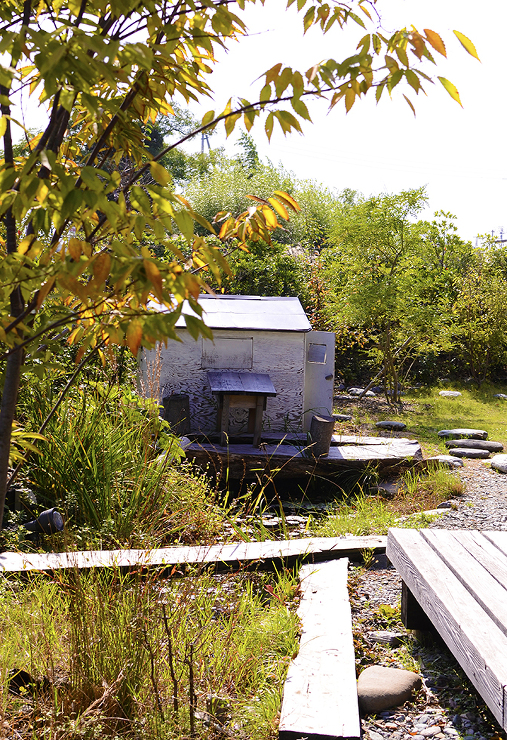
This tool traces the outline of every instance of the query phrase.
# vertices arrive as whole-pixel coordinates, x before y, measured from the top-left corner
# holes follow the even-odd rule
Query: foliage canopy
[[[435,31],[404,28],[387,37],[378,31],[374,3],[361,0],[330,5],[322,0],[298,1],[305,30],[317,25],[325,34],[351,23],[371,30],[362,36],[354,53],[343,60],[326,60],[303,72],[277,64],[262,75],[264,84],[256,100],[230,100],[223,111],[207,111],[198,127],[153,156],[145,146],[146,128],[161,114],[173,114],[172,99],[201,101],[212,93],[209,77],[213,70],[216,49],[240,38],[247,30],[240,14],[247,0],[238,0],[237,7],[222,0],[178,2],[162,0],[6,0],[0,4],[0,101],[4,159],[0,166],[0,213],[4,225],[0,273],[0,360],[6,361],[0,418],[0,522],[4,503],[11,430],[22,369],[50,360],[64,329],[68,342],[78,347],[77,362],[93,351],[124,343],[136,354],[142,340],[148,347],[161,338],[174,337],[174,326],[186,298],[198,313],[197,295],[206,287],[201,274],[227,268],[221,251],[193,231],[196,223],[217,237],[226,250],[232,240],[270,240],[270,232],[298,206],[284,192],[260,201],[235,218],[221,213],[214,225],[197,213],[173,186],[170,174],[159,161],[185,139],[223,123],[229,135],[241,118],[248,132],[257,119],[262,119],[269,139],[276,122],[285,133],[301,129],[300,120],[309,120],[308,98],[326,98],[331,108],[343,99],[347,112],[358,99],[374,89],[377,99],[405,82],[417,94],[429,80],[434,51],[445,56],[445,44]],[[35,96],[50,110],[46,130],[28,142],[28,152],[16,157],[13,148],[14,110],[24,90]],[[165,245],[174,258],[160,263],[144,242],[148,238]],[[186,316],[187,326],[194,336],[208,331],[202,322]],[[170,236],[178,231],[190,247],[185,255]],[[153,299],[167,307],[166,313],[149,312],[147,303]],[[454,99],[460,101],[456,88],[446,80],[439,78]],[[456,32],[466,50],[476,57],[472,42]]]

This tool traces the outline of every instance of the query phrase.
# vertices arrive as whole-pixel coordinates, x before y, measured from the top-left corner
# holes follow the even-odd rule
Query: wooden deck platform
[[[315,565],[306,565],[301,568],[300,579],[302,596],[298,614],[302,624],[299,654],[290,664],[285,684],[279,729],[279,740],[333,740],[338,739],[357,740],[361,737],[350,607],[347,586],[347,558]]]
[[[388,536],[387,555],[400,574],[405,584],[402,607],[405,624],[409,629],[423,628],[424,624],[417,609],[421,608],[445,642],[501,726],[507,730],[507,532],[494,531],[426,530],[390,529]]]
[[[281,564],[290,567],[298,562],[307,561],[313,563],[345,557],[360,559],[363,549],[379,553],[385,552],[386,538],[379,536],[350,537],[318,538],[228,544],[205,547],[176,547],[148,550],[83,551],[62,553],[28,554],[9,552],[0,553],[0,574],[63,571],[77,568],[82,569],[118,567],[125,571],[140,570],[158,570],[166,575],[185,566],[206,566],[216,570],[267,567],[277,567]]]
[[[229,476],[235,479],[254,480],[263,474],[271,475],[276,473],[277,478],[297,478],[310,475],[329,477],[344,470],[361,469],[371,465],[381,470],[389,469],[393,471],[400,467],[423,459],[421,448],[417,441],[403,438],[339,436],[335,435],[328,455],[315,460],[307,451],[305,435],[301,435],[300,442],[294,434],[275,441],[272,435],[263,435],[263,442],[260,449],[255,449],[252,445],[245,442],[232,442],[227,447],[216,443],[195,441],[185,449],[186,457],[201,467],[207,467],[218,476],[224,475],[227,470]]]

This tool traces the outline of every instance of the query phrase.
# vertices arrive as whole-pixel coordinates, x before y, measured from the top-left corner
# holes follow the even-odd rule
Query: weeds
[[[153,738],[209,737],[209,696],[222,697],[221,715],[211,719],[230,728],[237,737],[270,738],[273,734],[288,662],[297,650],[297,617],[288,607],[294,599],[296,581],[292,575],[215,577],[201,573],[178,581],[144,580],[135,575],[125,576],[115,570],[107,572],[74,573],[52,580],[38,576],[29,585],[4,581],[0,610],[2,649],[0,696],[0,717],[12,731],[53,740],[74,740],[99,737]],[[21,670],[26,671],[41,690],[8,693],[8,675]]]

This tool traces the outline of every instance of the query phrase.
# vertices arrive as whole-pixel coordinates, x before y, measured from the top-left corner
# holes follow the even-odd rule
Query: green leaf
[[[481,61],[478,55],[475,47],[472,41],[465,35],[458,31],[454,30],[454,33],[460,42],[467,52],[479,61]]]
[[[150,164],[150,170],[153,177],[159,184],[164,186],[169,184],[172,182],[172,178],[169,172],[161,165],[157,162],[152,161]]]
[[[438,77],[438,79],[449,94],[456,102],[458,102],[461,107],[463,107],[460,98],[459,93],[457,89],[453,83],[446,79],[442,77]]]
[[[201,122],[201,126],[206,126],[212,122],[215,118],[215,111],[213,110],[209,110],[203,117]]]
[[[267,117],[265,125],[265,129],[268,140],[270,140],[273,131],[274,121],[274,116],[273,112],[270,112]]]

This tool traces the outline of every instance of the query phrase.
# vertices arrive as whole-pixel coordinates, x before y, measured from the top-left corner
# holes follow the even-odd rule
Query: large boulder
[[[501,473],[507,473],[507,454],[496,454],[491,460],[491,467]]]
[[[421,677],[414,672],[405,670],[380,666],[372,666],[365,669],[360,675],[358,681],[358,693],[359,707],[363,713],[376,713],[395,706],[401,705],[412,697],[413,692],[420,689],[422,684]]]

